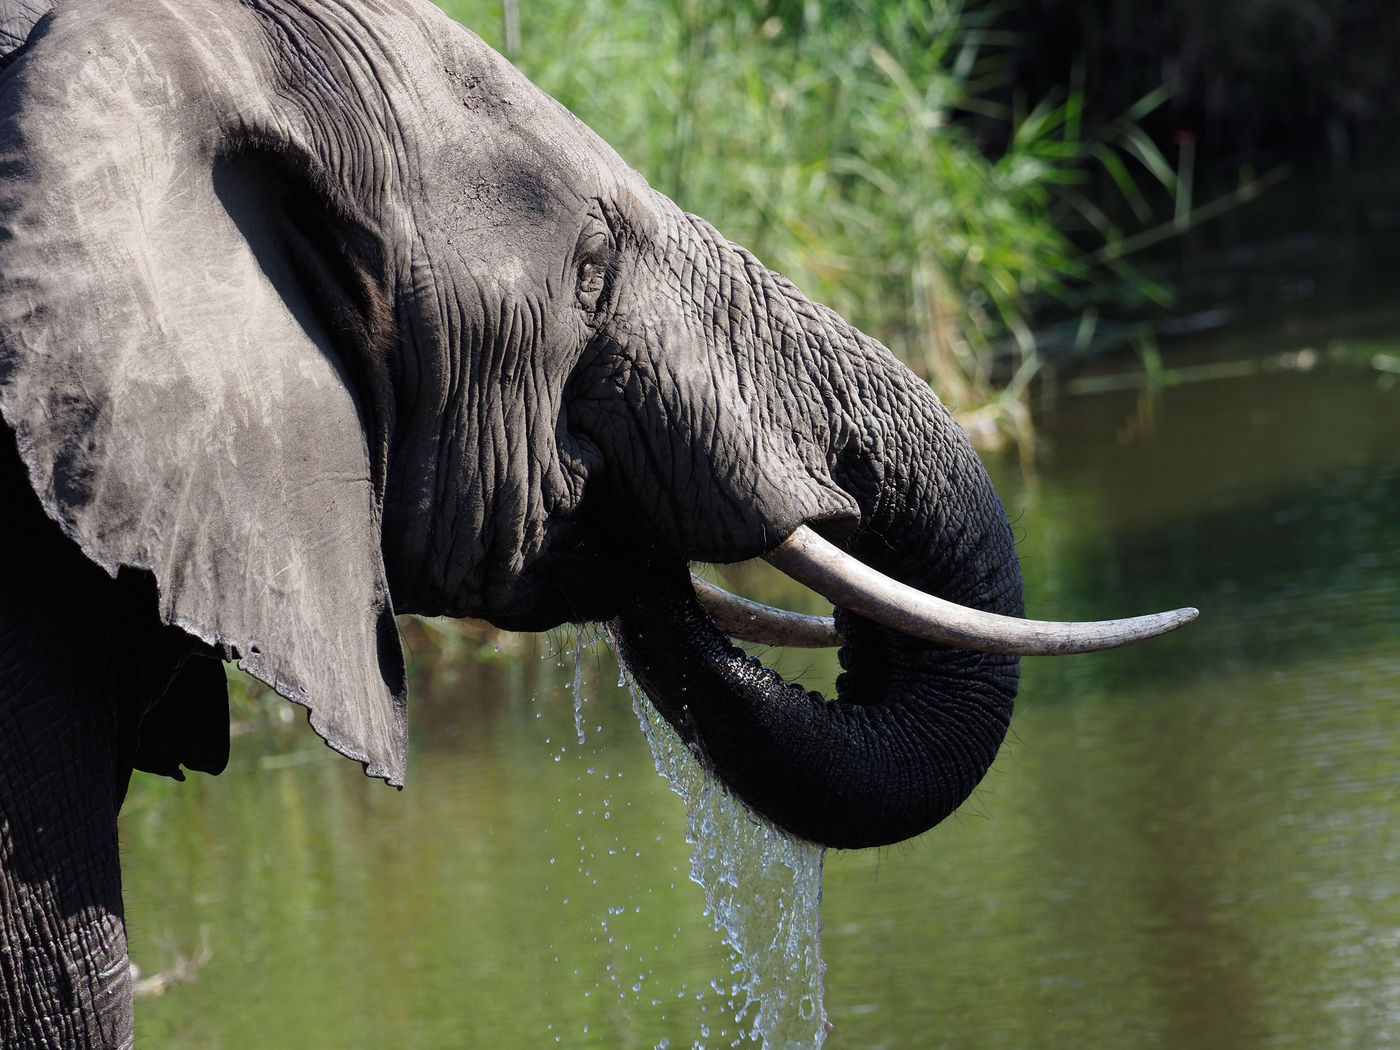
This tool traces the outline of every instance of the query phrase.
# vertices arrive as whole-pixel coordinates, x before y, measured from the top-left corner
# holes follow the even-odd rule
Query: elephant
[[[17,0],[0,0],[0,478],[10,557],[0,583],[0,1039],[6,1047],[131,1047],[133,1030],[116,823],[131,773],[220,772],[228,758],[227,660],[305,709],[312,729],[371,776],[401,787],[407,754],[406,676],[395,615],[407,612],[483,619],[507,631],[603,622],[636,681],[715,775],[770,824],[825,845],[853,848],[896,842],[932,827],[965,799],[993,760],[1011,719],[1020,655],[1104,647],[1178,626],[1192,611],[1095,627],[1028,622],[1007,516],[968,440],[932,391],[881,346],[649,186],[591,131],[480,40],[420,0]],[[692,585],[688,565],[765,557],[818,589],[837,607],[832,622],[798,624]],[[747,624],[760,639],[791,629],[841,644],[842,672],[831,700],[787,684],[733,644]]]

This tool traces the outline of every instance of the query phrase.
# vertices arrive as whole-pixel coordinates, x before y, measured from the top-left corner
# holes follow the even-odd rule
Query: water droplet
[[[734,953],[735,980],[727,990],[716,980],[712,991],[727,1000],[724,1012],[761,1039],[765,1047],[796,1046],[820,1048],[825,1040],[825,1013],[821,1005],[824,965],[820,953],[820,897],[823,853],[819,848],[795,841],[757,821],[727,790],[712,779],[629,679],[634,709],[653,753],[655,766],[687,804],[686,839],[692,845],[690,878],[704,889],[705,911]],[[703,993],[694,995],[704,1013]]]
[[[583,717],[582,674],[582,654],[585,643],[583,630],[579,629],[576,633],[576,638],[574,652],[574,675],[571,687],[573,696],[575,724],[579,745],[585,744],[585,726]]]

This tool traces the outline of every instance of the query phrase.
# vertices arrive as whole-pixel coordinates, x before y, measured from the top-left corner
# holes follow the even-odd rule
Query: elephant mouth
[[[1122,647],[1173,631],[1197,618],[1198,610],[1189,608],[1107,621],[1065,622],[1030,620],[967,607],[926,593],[886,576],[843,551],[804,525],[765,557],[777,569],[826,598],[833,604],[901,634],[966,650],[1023,656],[1070,655]],[[721,630],[737,639],[761,644],[813,648],[836,647],[844,644],[834,619],[795,613],[754,602],[692,576],[697,598]]]

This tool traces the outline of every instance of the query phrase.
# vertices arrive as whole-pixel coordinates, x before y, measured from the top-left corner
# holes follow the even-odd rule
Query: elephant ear
[[[154,574],[164,621],[181,627],[309,711],[311,725],[334,749],[363,763],[368,773],[401,785],[407,756],[404,666],[380,549],[383,450],[370,406],[358,398],[344,333],[314,296],[345,269],[339,260],[306,267],[316,239],[298,238],[304,266],[289,263],[276,225],[278,177],[259,178],[258,160],[222,161],[230,146],[222,127],[247,121],[224,100],[255,93],[219,78],[250,77],[254,62],[237,60],[236,33],[202,49],[146,38],[138,48],[123,34],[121,17],[153,17],[134,2],[99,19],[71,4],[42,26],[0,84],[0,406],[46,511],[92,560],[114,575],[125,565]],[[224,56],[229,72],[196,65],[200,53]]]

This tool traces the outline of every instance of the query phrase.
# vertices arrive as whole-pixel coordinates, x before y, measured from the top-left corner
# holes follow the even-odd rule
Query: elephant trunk
[[[835,621],[844,640],[834,700],[789,684],[735,647],[698,603],[682,563],[659,557],[610,629],[620,655],[651,700],[713,772],[751,808],[788,833],[825,845],[847,849],[888,844],[919,834],[940,821],[964,801],[990,766],[1008,728],[1020,670],[1015,655],[970,651],[911,637],[838,607]],[[865,337],[849,329],[841,333],[850,383],[846,409],[861,420],[869,451],[834,450],[835,479],[860,505],[860,523],[840,544],[862,562],[920,590],[971,607],[1016,617],[1022,613],[1020,576],[1009,525],[984,470],[961,432],[926,386]]]
[[[848,642],[839,653],[843,669],[833,701],[788,683],[734,646],[697,603],[682,566],[662,563],[654,566],[636,601],[612,623],[612,633],[621,657],[652,701],[718,778],[758,814],[793,835],[831,847],[856,848],[889,844],[917,835],[939,822],[965,800],[991,764],[1009,725],[1018,675],[1016,656],[971,653],[913,639],[838,610],[837,619]]]

